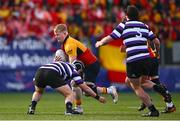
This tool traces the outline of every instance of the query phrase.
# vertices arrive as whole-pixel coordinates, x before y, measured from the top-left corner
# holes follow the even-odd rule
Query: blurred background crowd
[[[154,32],[167,47],[172,47],[172,42],[180,40],[180,0],[0,0],[0,34],[1,40],[6,44],[11,43],[14,39],[18,39],[30,37],[35,37],[45,42],[49,41],[50,45],[53,40],[53,28],[56,24],[61,23],[67,23],[69,27],[69,30],[72,36],[78,39],[91,46],[93,41],[89,41],[94,38],[98,39],[110,33],[117,24],[123,20],[125,14],[124,10],[127,5],[132,4],[136,5],[140,11],[140,20],[148,24]]]
[[[121,89],[128,89],[124,84],[126,73],[125,60],[126,56],[125,53],[120,53],[119,46],[123,43],[120,41],[115,41],[102,47],[97,50],[95,47],[95,42],[99,40],[103,37],[111,33],[114,27],[116,27],[124,18],[127,5],[136,5],[140,11],[140,20],[148,24],[153,31],[161,41],[161,54],[160,63],[161,65],[159,71],[161,80],[163,80],[170,90],[180,90],[180,78],[179,74],[180,70],[180,55],[179,57],[180,50],[180,0],[0,0],[0,81],[0,91],[18,90],[19,91],[33,90],[32,81],[35,71],[41,64],[52,61],[54,52],[61,47],[54,38],[53,29],[56,24],[63,23],[67,23],[70,35],[79,40],[89,47],[99,59],[102,67],[97,82],[98,85],[108,86],[110,84],[120,83]]]

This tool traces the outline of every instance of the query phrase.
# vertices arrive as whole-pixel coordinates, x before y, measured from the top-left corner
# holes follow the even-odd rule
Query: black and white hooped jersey
[[[82,78],[80,76],[73,65],[65,62],[60,61],[62,62],[55,62],[47,64],[41,66],[40,68],[49,69],[53,70],[59,73],[59,74],[63,79],[63,80],[67,81],[71,79],[73,79],[77,85],[80,84],[84,83],[83,82]]]
[[[152,31],[151,31],[147,25],[139,21],[127,21],[119,24],[113,31],[110,35],[113,39],[122,39],[124,44],[126,47],[127,59],[127,63],[143,59],[150,57],[149,50],[148,52],[147,39],[152,40],[156,37],[155,36]]]

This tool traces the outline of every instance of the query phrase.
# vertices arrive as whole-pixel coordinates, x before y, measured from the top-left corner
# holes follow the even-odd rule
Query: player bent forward
[[[56,62],[48,64],[42,66],[37,70],[34,81],[35,88],[35,92],[33,93],[31,105],[29,107],[27,114],[34,114],[37,102],[40,101],[42,95],[46,86],[48,85],[52,87],[52,88],[56,90],[60,93],[65,97],[65,102],[66,108],[65,115],[80,114],[80,113],[72,109],[72,104],[74,100],[74,94],[73,92],[67,83],[68,80],[71,79],[75,81],[76,85],[78,85],[83,91],[87,93],[91,96],[98,100],[99,102],[104,103],[106,102],[105,98],[98,95],[84,83],[82,79],[75,69],[71,64],[63,62]]]

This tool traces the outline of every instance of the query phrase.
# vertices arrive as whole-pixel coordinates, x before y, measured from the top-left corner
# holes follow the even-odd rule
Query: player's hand
[[[104,97],[100,96],[99,101],[99,102],[104,103],[106,103],[106,99]]]
[[[103,45],[102,41],[98,41],[97,43],[96,41],[95,47],[97,48]]]

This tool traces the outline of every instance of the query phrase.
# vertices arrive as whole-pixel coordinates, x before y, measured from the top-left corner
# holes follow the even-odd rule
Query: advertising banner
[[[0,41],[0,92],[9,91],[28,91],[33,89],[32,81],[36,70],[40,65],[48,63],[53,61],[53,52],[52,52],[47,48],[46,44],[41,41],[35,40],[37,39],[33,39],[27,38],[29,39],[15,40],[10,44],[7,45],[2,42],[4,41]]]

